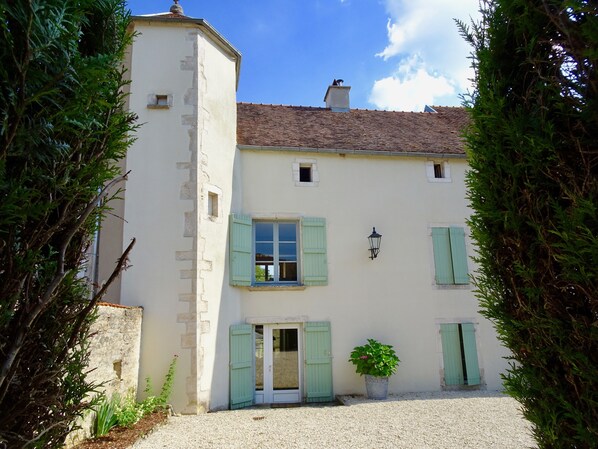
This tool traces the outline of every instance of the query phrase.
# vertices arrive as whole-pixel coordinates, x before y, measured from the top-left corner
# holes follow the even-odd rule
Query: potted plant
[[[350,355],[349,361],[353,363],[356,367],[356,372],[361,375],[365,375],[367,397],[370,399],[386,399],[388,390],[388,378],[397,371],[397,367],[400,361],[392,346],[383,344],[373,339],[368,339],[366,345],[355,347]]]

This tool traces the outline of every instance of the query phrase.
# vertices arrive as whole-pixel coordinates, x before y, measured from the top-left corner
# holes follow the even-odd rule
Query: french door
[[[255,337],[255,403],[288,403],[301,402],[301,366],[302,354],[300,328],[298,324],[275,324],[273,325],[256,325],[254,333]]]

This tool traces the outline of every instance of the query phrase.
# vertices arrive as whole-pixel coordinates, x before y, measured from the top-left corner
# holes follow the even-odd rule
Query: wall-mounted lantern
[[[369,237],[368,238],[371,253],[370,258],[372,260],[377,257],[378,254],[380,250],[380,243],[382,235],[377,233],[375,229],[375,227],[373,227],[373,231]]]

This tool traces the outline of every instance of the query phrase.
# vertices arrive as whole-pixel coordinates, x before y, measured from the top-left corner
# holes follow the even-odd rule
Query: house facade
[[[397,374],[390,378],[389,392],[433,391],[443,389],[500,389],[505,354],[490,323],[480,315],[469,276],[476,268],[470,257],[475,254],[466,223],[469,214],[465,188],[466,156],[459,134],[467,119],[464,109],[436,107],[433,112],[415,113],[356,110],[350,108],[350,86],[324,86],[326,106],[319,108],[236,103],[235,95],[242,55],[204,20],[188,18],[176,7],[169,13],[132,19],[137,37],[125,62],[131,79],[129,105],[143,124],[122,168],[131,172],[113,214],[103,223],[99,247],[99,283],[107,277],[113,264],[132,237],[138,239],[127,269],[106,300],[144,307],[139,378],[149,377],[158,384],[175,354],[179,356],[172,401],[176,410],[185,413],[241,407],[257,403],[330,401],[338,394],[364,393],[364,383],[347,360],[352,348],[372,338],[394,346],[401,360]],[[371,259],[367,238],[373,227],[382,235],[379,255]]]

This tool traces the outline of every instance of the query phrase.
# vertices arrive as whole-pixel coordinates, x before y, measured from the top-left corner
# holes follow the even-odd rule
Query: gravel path
[[[134,445],[134,449],[158,448],[195,449],[206,448],[271,449],[314,448],[322,449],[349,448],[369,449],[392,448],[427,449],[435,448],[518,449],[536,447],[530,433],[530,426],[521,416],[518,405],[514,400],[499,393],[479,392],[444,392],[440,393],[415,393],[393,396],[384,401],[370,401],[361,397],[343,396],[344,406],[307,406],[292,408],[255,408],[233,411],[225,411],[194,416],[171,417],[168,423]]]

